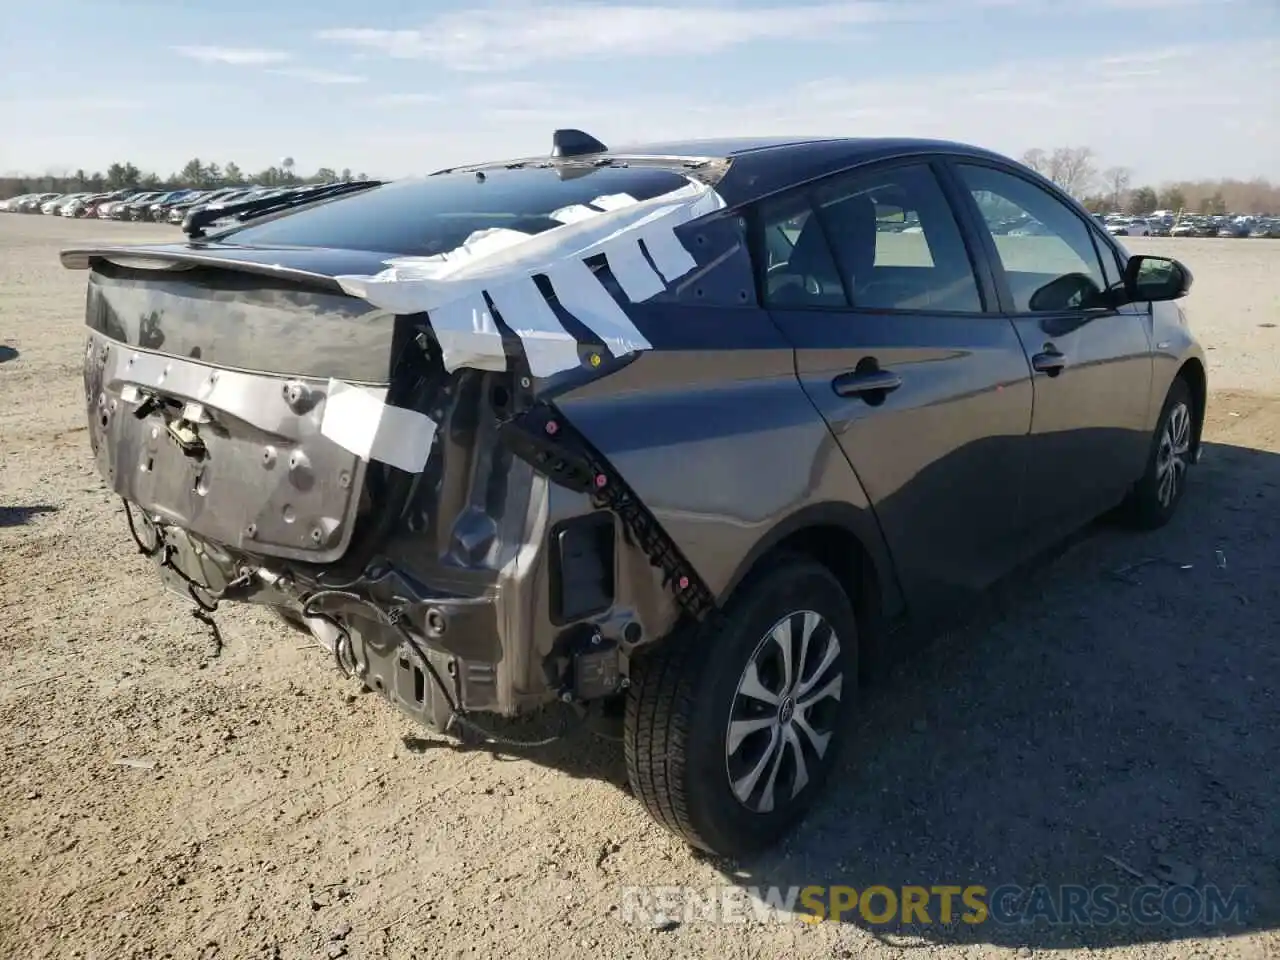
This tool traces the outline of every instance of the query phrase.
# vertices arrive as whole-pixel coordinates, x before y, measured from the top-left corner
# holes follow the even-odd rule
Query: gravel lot
[[[1130,240],[1132,248],[1182,257],[1198,277],[1189,309],[1212,359],[1208,452],[1175,524],[1141,537],[1101,525],[996,591],[972,625],[921,651],[866,692],[856,743],[828,801],[787,847],[751,863],[710,863],[651,825],[628,796],[615,746],[584,731],[546,749],[501,755],[426,736],[384,703],[346,687],[322,654],[260,612],[230,606],[220,618],[227,648],[212,658],[209,635],[132,549],[118,505],[101,484],[88,453],[80,380],[84,274],[61,269],[57,249],[89,240],[174,238],[169,227],[0,216],[0,795],[0,954],[7,958],[580,956],[703,957],[967,957],[1280,957],[1280,652],[1280,375],[1280,241]],[[635,926],[621,920],[622,886],[745,884],[1132,884],[1164,858],[1198,873],[1197,883],[1247,887],[1248,923],[1228,928],[927,926],[890,933],[855,923]],[[1156,559],[1121,577],[1121,566]]]

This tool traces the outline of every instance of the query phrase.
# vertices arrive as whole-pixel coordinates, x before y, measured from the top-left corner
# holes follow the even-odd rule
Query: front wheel
[[[743,856],[774,843],[809,810],[838,759],[850,711],[856,698],[858,642],[854,611],[841,585],[828,569],[804,556],[783,556],[743,584],[726,610],[724,630],[713,636],[702,630],[671,637],[656,650],[634,661],[628,692],[624,736],[628,774],[634,793],[656,820],[697,847],[723,857]]]
[[[1141,529],[1155,529],[1164,525],[1171,519],[1185,491],[1188,469],[1191,464],[1195,429],[1192,394],[1187,382],[1179,376],[1171,386],[1158,422],[1144,473],[1131,492],[1122,509],[1123,516],[1131,525]]]

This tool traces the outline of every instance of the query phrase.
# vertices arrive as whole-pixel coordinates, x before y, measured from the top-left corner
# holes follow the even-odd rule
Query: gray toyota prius
[[[1173,517],[1198,454],[1206,397],[1205,358],[1179,305],[1193,279],[1178,260],[1131,254],[1071,197],[1018,162],[956,142],[851,138],[677,142],[612,149],[580,130],[559,130],[548,154],[459,167],[408,180],[346,182],[191,211],[174,243],[67,249],[63,264],[88,271],[84,385],[92,446],[104,480],[123,501],[128,530],[168,585],[210,622],[220,601],[265,603],[325,648],[338,669],[437,731],[501,742],[487,715],[514,717],[553,705],[568,716],[621,715],[627,768],[635,796],[659,822],[702,849],[736,856],[776,841],[817,799],[847,737],[866,663],[910,627],[954,612],[1006,572],[1104,513],[1151,530]]]

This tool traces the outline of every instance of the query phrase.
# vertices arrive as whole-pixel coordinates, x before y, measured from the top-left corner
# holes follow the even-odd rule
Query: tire
[[[1144,474],[1136,484],[1122,507],[1121,515],[1128,524],[1138,529],[1151,530],[1164,526],[1173,516],[1185,492],[1187,472],[1192,463],[1192,448],[1195,438],[1194,400],[1188,383],[1181,376],[1173,381],[1158,420]]]
[[[725,610],[726,626],[718,636],[698,631],[670,637],[661,646],[633,662],[624,723],[624,740],[628,775],[633,792],[653,818],[697,848],[722,857],[742,857],[772,845],[808,812],[837,761],[857,694],[858,640],[854,611],[840,583],[827,568],[804,556],[784,555],[745,581]],[[793,668],[791,685],[783,683],[782,638],[789,635]],[[739,725],[731,739],[730,722],[734,717]]]

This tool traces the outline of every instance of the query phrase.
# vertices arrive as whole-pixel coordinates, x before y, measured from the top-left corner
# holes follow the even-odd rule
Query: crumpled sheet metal
[[[602,253],[623,292],[632,303],[648,300],[697,267],[694,259],[674,232],[677,227],[725,207],[723,199],[710,187],[692,179],[685,187],[642,202],[624,194],[601,196],[589,203],[562,208],[551,215],[563,225],[536,235],[500,228],[477,232],[457,249],[428,257],[403,257],[386,261],[386,269],[373,276],[344,275],[335,278],[347,293],[399,314],[426,313],[441,348],[445,369],[452,371],[462,366],[502,372],[508,366],[501,336],[484,298],[487,294],[504,321],[523,342],[533,376],[546,377],[581,365],[577,341],[564,327],[534,281],[535,275],[546,275],[561,307],[595,333],[615,356],[651,348],[649,343],[584,261]]]

